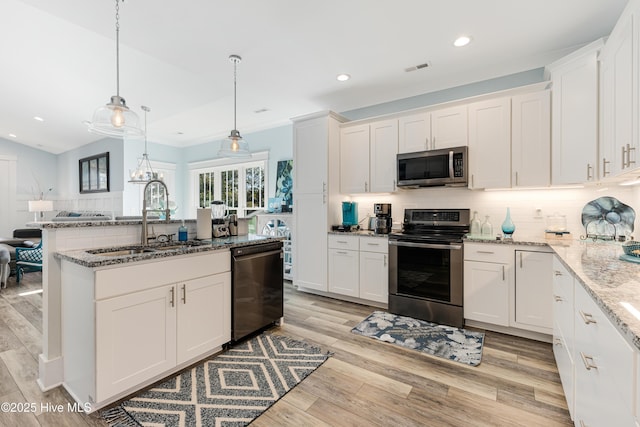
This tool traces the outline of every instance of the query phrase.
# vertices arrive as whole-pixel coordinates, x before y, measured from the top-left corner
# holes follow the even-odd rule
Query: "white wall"
[[[472,211],[477,211],[482,222],[488,214],[495,233],[500,232],[500,226],[506,217],[506,208],[510,207],[512,220],[516,227],[514,238],[521,239],[529,237],[543,238],[546,224],[546,217],[557,212],[566,216],[568,229],[575,239],[586,232],[581,222],[581,214],[584,207],[589,201],[605,196],[612,196],[633,208],[640,206],[640,189],[636,187],[623,187],[614,185],[607,187],[571,189],[517,190],[495,191],[475,191],[462,188],[441,187],[401,190],[394,194],[384,194],[361,196],[345,196],[344,199],[358,202],[359,219],[363,219],[368,214],[373,215],[373,203],[391,203],[394,227],[399,229],[405,208],[467,208]],[[636,216],[634,235],[638,235],[639,220]],[[540,215],[537,215],[536,209],[540,209]]]

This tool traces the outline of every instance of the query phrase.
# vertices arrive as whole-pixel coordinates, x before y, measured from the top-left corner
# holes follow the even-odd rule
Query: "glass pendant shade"
[[[248,158],[252,156],[249,150],[248,144],[242,137],[238,131],[234,129],[228,137],[228,138],[222,141],[220,150],[218,152],[218,156],[223,157]]]
[[[147,152],[147,114],[150,110],[150,108],[146,106],[141,106],[141,107],[145,113],[144,138],[144,152],[142,156],[139,160],[135,170],[129,170],[129,174],[130,178],[128,182],[136,184],[145,184],[154,179],[158,179],[163,180],[163,176],[153,171]]]
[[[88,124],[90,131],[98,134],[116,137],[137,137],[143,135],[143,131],[140,127],[140,121],[138,115],[127,107],[124,99],[118,96],[111,96],[111,102],[96,109],[94,113],[92,121]]]

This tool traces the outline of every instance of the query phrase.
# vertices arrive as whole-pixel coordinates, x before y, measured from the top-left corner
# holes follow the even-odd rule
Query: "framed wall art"
[[[79,160],[79,189],[81,194],[88,193],[109,192],[109,152],[99,154],[84,158]]]

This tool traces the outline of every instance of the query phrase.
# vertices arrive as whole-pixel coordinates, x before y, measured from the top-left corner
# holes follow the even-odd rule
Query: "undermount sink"
[[[95,255],[113,257],[131,255],[136,255],[146,253],[151,253],[156,251],[155,249],[147,248],[138,248],[134,249],[123,249],[111,251],[103,252],[98,250],[94,251],[87,251]]]
[[[179,243],[164,245],[156,246],[152,246],[152,249],[157,250],[163,251],[166,250],[171,250],[184,249],[201,245],[201,243],[196,241],[191,242],[187,241]]]

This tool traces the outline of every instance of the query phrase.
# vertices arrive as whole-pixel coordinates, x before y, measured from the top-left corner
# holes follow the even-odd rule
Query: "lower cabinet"
[[[231,339],[231,280],[229,251],[206,254],[194,254],[155,262],[126,264],[117,268],[89,269],[67,261],[62,263],[64,317],[63,322],[64,386],[79,403],[92,403],[96,409],[213,352]]]
[[[481,322],[487,325],[494,325],[547,334],[552,334],[552,308],[551,297],[552,289],[551,272],[553,255],[549,252],[533,250],[523,250],[521,246],[506,244],[474,243],[464,243],[464,319]]]
[[[382,303],[388,303],[388,243],[385,237],[373,237],[341,235],[328,235],[328,286],[329,292]]]

